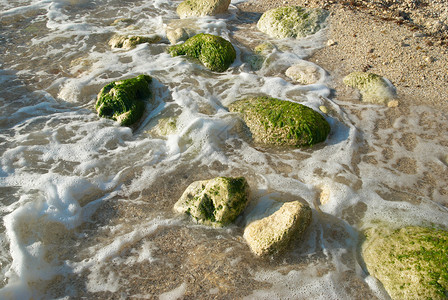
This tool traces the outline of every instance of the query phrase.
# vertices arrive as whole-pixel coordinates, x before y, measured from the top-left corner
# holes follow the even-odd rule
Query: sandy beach
[[[446,18],[448,14],[448,1],[379,1],[372,5],[370,1],[305,0],[279,1],[266,0],[262,1],[253,0],[237,6],[241,11],[262,12],[275,7],[289,5],[297,5],[307,7],[321,7],[330,11],[331,15],[327,30],[328,46],[318,50],[308,59],[316,63],[328,71],[333,79],[330,85],[335,89],[337,98],[347,100],[355,99],[357,95],[352,95],[342,83],[342,77],[354,71],[367,71],[381,75],[389,79],[397,89],[400,107],[410,104],[426,104],[442,110],[447,111],[448,80],[447,59],[448,55],[446,23]],[[399,7],[395,2],[403,2]]]

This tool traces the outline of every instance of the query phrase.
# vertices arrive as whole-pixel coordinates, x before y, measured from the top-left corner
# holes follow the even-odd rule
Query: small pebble
[[[327,42],[327,46],[333,46],[337,44],[338,43],[333,40],[329,39]]]
[[[390,108],[398,107],[399,103],[398,100],[392,100],[388,102],[387,106]]]
[[[426,62],[431,63],[435,61],[433,57],[428,56],[424,56],[423,58]]]
[[[328,114],[328,108],[327,107],[322,105],[323,106],[319,106],[319,108],[321,111],[322,112],[325,114]]]
[[[425,35],[425,34],[420,32],[416,32],[412,35],[415,37],[424,37]]]

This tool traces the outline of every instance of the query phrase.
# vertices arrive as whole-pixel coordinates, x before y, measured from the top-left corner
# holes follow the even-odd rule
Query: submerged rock
[[[176,203],[174,207],[175,211],[188,214],[192,217],[199,223],[220,227],[225,226],[234,221],[239,214],[243,211],[246,206],[249,196],[249,185],[244,177],[233,178],[227,177],[218,177],[213,179],[193,182],[185,191],[181,197]]]
[[[303,62],[294,65],[290,67],[286,70],[285,75],[302,85],[314,84],[318,82],[321,77],[320,71],[318,67],[310,63]]]
[[[201,33],[189,39],[182,44],[169,47],[168,52],[173,56],[184,55],[198,59],[206,67],[213,71],[220,72],[224,72],[232,64],[236,57],[236,53],[235,50],[230,42],[221,37],[213,35]]]
[[[95,107],[100,117],[110,118],[118,122],[124,126],[129,126],[137,122],[141,117],[145,109],[145,100],[151,96],[149,85],[153,79],[147,75],[139,75],[138,77],[129,79],[112,82],[102,88],[102,89],[98,95]]]
[[[297,103],[266,97],[253,97],[233,102],[229,107],[230,111],[240,113],[250,130],[255,141],[271,145],[290,145],[295,147],[310,145],[325,141],[330,131],[330,126],[323,116],[308,107]]]
[[[369,272],[382,282],[392,299],[448,299],[448,231],[419,227],[406,227],[393,231],[383,229],[371,230],[366,233],[367,238],[362,247],[362,254]]]
[[[273,38],[294,38],[298,39],[315,33],[322,28],[326,19],[329,14],[328,11],[317,8],[304,8],[297,6],[289,6],[272,9],[267,11],[262,15],[257,24],[258,29]]]
[[[195,19],[177,19],[173,20],[167,25],[166,32],[167,37],[171,44],[177,44],[178,42],[185,41],[190,38],[199,33],[200,28],[197,24]]]
[[[279,210],[269,216],[251,223],[244,229],[244,237],[248,243],[252,251],[257,255],[261,256],[278,253],[284,250],[289,244],[292,238],[300,238],[303,234],[311,222],[312,214],[309,206],[298,201],[284,203]]]
[[[131,49],[135,47],[139,44],[145,43],[149,43],[151,44],[159,42],[162,38],[156,35],[150,37],[138,36],[132,36],[114,35],[111,39],[108,44],[113,48],[116,48]]]
[[[392,99],[396,96],[396,92],[395,88],[390,81],[383,77],[379,75],[373,73],[363,72],[353,72],[346,76],[343,80],[344,84],[351,87],[358,89],[361,93],[363,102],[366,102],[378,104],[383,104]]]
[[[256,71],[261,69],[266,60],[267,56],[273,52],[276,48],[276,46],[271,43],[267,42],[260,44],[255,47],[253,53],[246,55],[243,57],[244,61],[248,63],[250,65],[251,69]]]
[[[228,8],[230,4],[231,0],[186,0],[179,4],[176,11],[180,18],[198,17],[205,16],[212,16],[223,13],[227,12]]]

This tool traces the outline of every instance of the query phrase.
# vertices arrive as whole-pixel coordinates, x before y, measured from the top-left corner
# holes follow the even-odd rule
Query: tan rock
[[[312,211],[309,206],[298,201],[284,203],[279,210],[269,216],[251,223],[245,228],[244,237],[248,243],[252,251],[257,255],[261,256],[278,253],[284,250],[289,244],[293,237],[299,237],[304,234],[305,231],[311,222]]]
[[[223,13],[227,12],[228,8],[230,4],[231,0],[186,0],[179,4],[176,11],[180,18],[182,19],[191,17],[212,16]]]

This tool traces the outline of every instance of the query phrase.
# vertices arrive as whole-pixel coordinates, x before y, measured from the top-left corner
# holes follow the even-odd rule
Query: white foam
[[[160,295],[159,298],[161,300],[169,300],[178,299],[184,296],[184,295],[186,291],[187,285],[185,282],[181,284],[181,285],[174,289],[168,292],[166,292]]]

